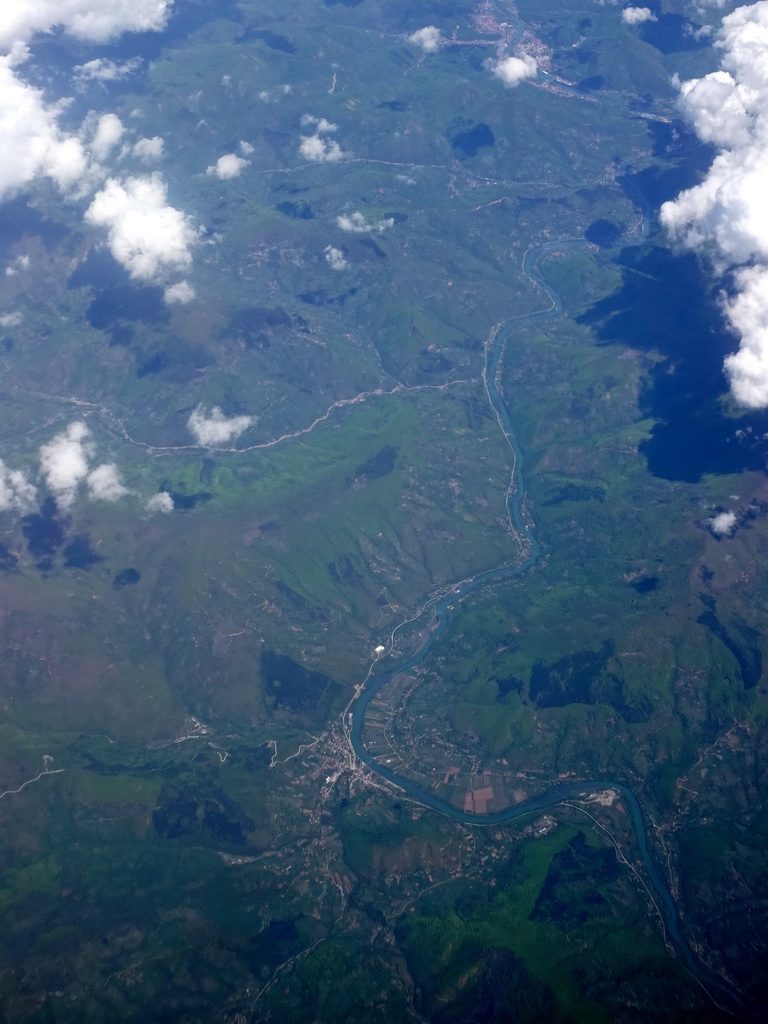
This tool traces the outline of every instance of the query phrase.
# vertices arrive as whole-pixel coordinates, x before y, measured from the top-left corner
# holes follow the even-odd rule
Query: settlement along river
[[[671,944],[680,960],[719,1007],[739,1019],[758,1021],[762,1019],[746,1005],[741,996],[695,957],[682,934],[676,905],[668,886],[654,863],[648,843],[643,815],[636,795],[624,784],[604,779],[557,785],[546,792],[500,812],[480,815],[463,812],[407,778],[401,776],[369,754],[362,739],[364,716],[369,703],[390,680],[422,663],[447,627],[451,607],[481,588],[500,583],[525,573],[539,560],[541,549],[533,530],[533,524],[523,511],[526,492],[523,470],[523,456],[513,429],[509,413],[498,387],[499,368],[508,337],[523,323],[556,315],[562,312],[561,298],[535,268],[544,254],[585,246],[583,240],[554,242],[530,248],[523,259],[523,271],[548,297],[549,305],[544,309],[513,318],[491,332],[485,347],[484,383],[489,401],[513,455],[512,481],[506,497],[510,525],[519,538],[521,555],[514,563],[487,571],[444,590],[425,605],[421,612],[433,611],[436,627],[424,632],[424,639],[417,650],[397,665],[369,676],[351,708],[349,739],[355,754],[368,768],[421,803],[466,825],[497,825],[556,805],[595,790],[614,789],[620,792],[629,810],[637,838],[639,853],[656,896],[657,907],[663,919],[668,948]]]

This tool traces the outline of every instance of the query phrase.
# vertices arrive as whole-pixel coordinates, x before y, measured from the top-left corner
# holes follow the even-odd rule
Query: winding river
[[[523,513],[526,493],[523,453],[516,437],[508,410],[498,386],[499,369],[508,339],[519,326],[562,313],[562,299],[536,268],[545,255],[586,247],[580,238],[530,247],[522,261],[523,274],[549,299],[547,307],[512,318],[492,331],[486,343],[483,379],[487,397],[512,453],[513,472],[506,498],[510,526],[520,542],[520,555],[516,562],[486,571],[441,591],[423,607],[421,614],[433,612],[436,626],[425,633],[419,648],[393,667],[369,675],[351,707],[349,741],[358,759],[377,775],[400,788],[423,805],[469,826],[502,824],[550,808],[595,791],[610,789],[619,791],[629,811],[646,876],[655,892],[657,908],[663,920],[668,948],[673,947],[678,959],[720,1009],[739,1019],[758,1022],[763,1019],[738,992],[696,958],[682,934],[677,906],[664,878],[655,865],[649,846],[643,813],[637,797],[625,784],[606,779],[561,784],[501,812],[479,815],[463,812],[370,756],[361,737],[367,706],[393,677],[421,665],[447,628],[452,607],[473,593],[524,574],[537,563],[542,553],[530,519]],[[512,53],[528,27],[503,0],[492,0],[491,5],[500,20],[515,27],[506,40],[505,53]],[[651,212],[645,197],[633,191],[632,198],[643,211],[641,239],[648,238]]]
[[[422,609],[422,614],[432,611],[437,625],[428,631],[418,649],[396,665],[369,676],[351,707],[350,743],[358,759],[379,776],[403,790],[420,803],[465,825],[498,825],[554,806],[594,791],[612,789],[620,791],[628,809],[636,834],[639,853],[657,899],[657,907],[662,917],[667,938],[684,966],[702,986],[718,1007],[738,1018],[757,1021],[761,1020],[735,991],[694,956],[682,934],[676,905],[668,886],[655,864],[650,850],[642,811],[636,795],[622,783],[604,779],[562,784],[503,811],[482,815],[463,812],[370,756],[361,737],[367,707],[385,685],[397,675],[415,668],[423,662],[448,625],[451,607],[481,589],[522,575],[538,562],[541,550],[530,520],[523,512],[526,493],[523,454],[513,429],[509,413],[497,383],[500,364],[508,339],[521,324],[558,315],[563,310],[560,297],[538,271],[537,264],[547,254],[585,247],[584,239],[532,246],[525,255],[522,266],[525,274],[548,297],[549,305],[541,310],[520,315],[506,322],[503,328],[493,331],[486,343],[484,381],[488,398],[513,455],[513,476],[506,498],[510,523],[521,542],[522,556],[515,563],[486,571],[441,592]]]

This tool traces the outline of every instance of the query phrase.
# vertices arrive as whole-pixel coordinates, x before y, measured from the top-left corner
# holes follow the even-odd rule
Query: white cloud
[[[711,532],[717,536],[731,535],[737,524],[738,517],[733,511],[728,511],[717,514],[708,521]]]
[[[9,313],[0,315],[0,327],[11,327],[19,325],[22,322],[23,316],[18,312]]]
[[[381,233],[394,225],[394,218],[383,218],[372,224],[368,222],[360,211],[356,211],[348,215],[339,215],[336,219],[337,226],[342,230],[351,233],[367,233],[376,232]]]
[[[673,79],[680,91],[678,106],[683,114],[695,127],[697,133],[703,141],[730,148],[749,143],[752,118],[749,108],[750,98],[727,70],[712,72],[704,78],[680,82],[678,78]]]
[[[101,116],[98,122],[95,134],[89,145],[89,149],[99,161],[104,161],[114,147],[120,140],[124,133],[124,128],[118,116],[113,113],[108,113]]]
[[[309,114],[303,114],[300,122],[303,127],[315,127],[315,134],[321,134],[332,133],[338,130],[338,125],[330,122],[324,117],[318,118]]]
[[[507,87],[514,87],[524,80],[535,76],[538,69],[535,59],[526,53],[520,57],[509,57],[491,65],[491,69],[496,76],[502,80]]]
[[[130,493],[128,488],[123,484],[116,464],[101,464],[88,474],[87,480],[90,497],[97,500],[114,501]]]
[[[37,33],[46,33],[58,28],[84,41],[105,42],[126,31],[160,30],[166,22],[173,0],[0,0],[0,138],[4,147],[0,169],[0,201],[17,193],[38,176],[49,176],[64,192],[78,188],[80,195],[88,194],[100,169],[90,166],[81,140],[60,130],[58,119],[68,101],[48,105],[42,91],[26,83],[16,69],[30,57],[26,45]],[[81,83],[90,79],[107,80],[124,76],[140,64],[138,60],[119,63],[105,59],[98,59],[76,67],[75,79]],[[93,145],[97,158],[102,159],[115,143],[118,120],[114,114],[101,118]]]
[[[174,502],[169,492],[161,491],[149,498],[146,503],[145,507],[147,511],[152,512],[168,513],[174,510]]]
[[[30,265],[30,257],[25,254],[19,256],[10,264],[5,268],[5,275],[10,277],[16,275],[20,272],[28,270]]]
[[[735,295],[726,301],[725,310],[728,321],[741,340],[740,349],[725,359],[725,369],[730,381],[732,392],[739,402],[749,407],[758,408],[768,406],[768,266],[755,266],[740,269],[734,275]]]
[[[258,98],[263,102],[273,103],[278,101],[280,96],[289,95],[292,91],[292,86],[289,84],[285,84],[274,90],[263,90],[258,93]]]
[[[40,448],[40,459],[41,469],[49,489],[55,497],[60,508],[65,509],[70,507],[74,502],[79,484],[88,476],[88,461],[92,451],[92,443],[88,441],[89,431],[86,425],[79,420],[70,424],[66,430],[54,437],[52,441]]]
[[[408,37],[408,41],[416,45],[420,45],[425,52],[435,52],[441,48],[445,41],[442,36],[439,29],[433,26],[427,26],[414,32]]]
[[[164,291],[164,301],[168,304],[186,304],[192,301],[196,296],[195,289],[190,285],[188,281],[184,280],[168,287]]]
[[[189,217],[166,203],[166,186],[158,173],[145,177],[129,178],[125,180],[109,179],[102,190],[97,193],[85,215],[86,222],[108,229],[109,248],[115,259],[123,265],[134,279],[155,282],[169,272],[186,270],[192,263],[191,248],[199,236]]]
[[[722,49],[721,69],[702,78],[680,83],[680,108],[703,140],[713,143],[720,149],[703,181],[661,207],[661,219],[673,240],[707,257],[718,275],[732,270],[730,295],[723,301],[726,319],[740,340],[740,350],[727,358],[725,365],[735,399],[749,407],[768,406],[768,179],[768,2],[763,1],[739,8],[724,18],[715,42]]]
[[[301,119],[301,126],[306,127],[314,127],[314,134],[307,136],[302,136],[299,148],[300,154],[310,162],[329,163],[337,162],[345,158],[347,154],[343,152],[337,141],[322,137],[338,130],[338,125],[330,122],[323,117],[319,118],[309,114],[304,114]]]
[[[328,245],[324,251],[325,260],[332,269],[339,271],[343,270],[349,265],[341,249]]]
[[[648,7],[627,7],[622,12],[622,20],[629,25],[635,25],[651,21],[657,21],[658,19]]]
[[[723,152],[716,157],[703,183],[681,193],[675,201],[663,204],[661,212],[662,221],[672,236],[690,248],[706,251],[721,272],[730,266],[768,258],[768,205],[765,184],[768,167],[768,148],[762,139],[750,135],[745,144],[735,149]]]
[[[93,80],[104,81],[112,81],[121,79],[126,77],[138,69],[142,63],[141,58],[134,58],[121,62],[117,62],[104,58],[99,58],[87,62],[74,68],[74,77],[76,82],[82,83]]]
[[[706,40],[713,35],[714,31],[713,27],[709,25],[703,25],[694,29],[690,24],[686,26],[686,34],[690,34],[695,41]]]
[[[298,152],[308,161],[322,163],[334,163],[343,159],[347,155],[342,151],[338,142],[316,135],[311,136],[302,136]]]
[[[89,140],[87,155],[82,139],[60,130],[58,120],[68,101],[47,105],[43,92],[25,83],[16,69],[30,58],[25,42],[37,32],[47,32],[58,27],[82,40],[104,42],[126,31],[142,31],[163,28],[174,0],[0,0],[0,48],[10,51],[0,57],[0,138],[3,150],[0,165],[0,201],[13,196],[39,176],[51,177],[61,190],[81,198],[94,192],[105,173],[100,165],[119,143],[126,130],[114,112],[87,118],[80,135]],[[94,197],[85,215],[86,222],[107,228],[111,252],[136,280],[162,280],[169,272],[186,269],[191,263],[191,247],[199,235],[188,216],[166,204],[166,187],[160,175],[107,181]],[[141,64],[139,59],[118,63],[102,58],[77,67],[76,81],[116,79],[129,73]],[[161,158],[164,140],[140,138],[132,147],[124,146],[120,156],[129,152],[147,162]],[[183,282],[169,289],[170,301],[189,301],[189,286]],[[5,270],[11,277],[19,268],[12,265]]]
[[[48,104],[42,91],[26,83],[17,69],[31,56],[25,44],[37,34],[59,28],[84,41],[106,42],[125,31],[142,31],[163,28],[174,0],[0,0],[0,138],[4,144],[0,166],[0,201],[17,193],[38,176],[47,176],[53,179],[61,190],[83,197],[93,190],[103,174],[102,168],[88,158],[80,137],[62,132],[58,120],[69,100]],[[74,76],[79,83],[92,79],[108,80],[128,73],[141,63],[138,59],[119,63],[105,59],[98,59],[79,66]],[[104,159],[122,135],[122,126],[115,114],[106,114],[99,120],[91,146],[97,160]]]
[[[163,28],[174,0],[2,0],[0,7],[0,47],[9,47],[17,40],[29,40],[35,32],[48,32],[60,26],[67,33],[83,40],[94,42],[105,42],[124,32],[157,30]]]
[[[235,439],[251,425],[253,417],[245,415],[226,417],[218,406],[213,408],[207,413],[203,406],[198,406],[190,416],[187,424],[189,429],[199,444],[209,447],[217,447],[225,444]]]
[[[39,449],[40,468],[48,488],[54,496],[60,509],[68,509],[74,504],[80,485],[86,482],[89,496],[93,500],[114,501],[130,493],[122,480],[117,466],[113,463],[100,464],[91,470],[89,464],[95,453],[95,446],[90,437],[90,431],[83,421],[75,421]]]
[[[254,146],[246,141],[241,140],[239,143],[239,147],[242,153],[246,156],[251,155],[254,151]]]
[[[13,69],[29,56],[24,48],[15,47],[10,54],[0,57],[0,137],[4,148],[0,165],[0,201],[15,194],[39,175],[49,176],[65,191],[81,179],[87,170],[88,162],[81,143],[74,137],[65,135],[56,122],[65,104],[46,105],[42,91],[27,85]]]
[[[151,163],[163,158],[164,142],[163,137],[155,136],[151,138],[140,137],[132,148],[132,154],[146,163]]]
[[[249,160],[239,157],[235,154],[228,154],[219,158],[216,164],[208,167],[206,173],[209,175],[214,175],[222,180],[229,179],[239,176],[243,169],[250,164]]]
[[[43,172],[54,180],[59,188],[65,192],[71,190],[77,195],[82,195],[89,187],[86,180],[90,169],[82,145],[78,139],[68,136],[57,140],[49,149],[43,167]]]
[[[10,510],[28,512],[35,506],[36,489],[26,478],[22,472],[9,469],[0,459],[0,510],[5,511]]]

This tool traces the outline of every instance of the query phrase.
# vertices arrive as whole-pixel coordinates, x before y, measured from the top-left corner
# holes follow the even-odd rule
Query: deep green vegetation
[[[484,344],[495,324],[517,317],[498,379],[525,456],[527,503],[544,556],[530,573],[456,603],[449,628],[415,677],[396,680],[381,750],[413,777],[447,795],[453,767],[477,789],[484,771],[502,774],[510,802],[567,778],[613,778],[634,788],[648,819],[651,849],[679,904],[685,934],[705,962],[761,1006],[767,994],[759,937],[766,928],[765,656],[765,417],[740,415],[723,396],[722,357],[729,347],[702,269],[672,254],[654,226],[657,205],[696,179],[707,158],[677,119],[670,76],[711,70],[712,51],[625,27],[611,5],[525,0],[518,9],[545,74],[510,91],[484,67],[501,41],[466,0],[415,5],[386,0],[188,1],[174,33],[149,41],[144,73],[77,98],[164,138],[169,201],[205,226],[191,276],[199,301],[166,307],[159,287],[137,287],[102,248],[103,236],[44,185],[0,209],[2,261],[29,254],[34,274],[0,277],[3,306],[23,314],[0,338],[3,461],[36,475],[39,447],[77,418],[88,424],[100,461],[116,461],[131,493],[113,504],[79,499],[63,510],[41,489],[37,509],[22,517],[3,511],[0,574],[0,1016],[8,1024],[139,1022],[348,1022],[721,1021],[720,1013],[667,950],[645,888],[625,807],[591,804],[551,809],[551,824],[463,828],[384,788],[352,766],[340,719],[380,645],[436,591],[517,557],[504,503],[512,461],[483,386]],[[199,403],[254,420],[227,450],[195,447],[186,422]],[[346,160],[313,164],[298,155],[303,115],[329,118]],[[242,176],[222,182],[204,172],[243,140],[254,146]],[[404,39],[429,22],[460,42],[427,56]],[[91,51],[60,37],[39,42],[40,59],[81,64]],[[705,522],[725,507],[741,514],[734,537],[715,538]],[[397,633],[397,656],[408,654],[431,623],[427,615]],[[541,257],[530,276],[521,267],[529,246],[582,241]],[[161,489],[173,495],[173,513],[148,515],[144,501]],[[372,231],[343,232],[336,217],[360,210]],[[527,319],[550,304],[538,277],[560,295],[562,311]],[[340,249],[347,267],[333,270],[326,247]]]

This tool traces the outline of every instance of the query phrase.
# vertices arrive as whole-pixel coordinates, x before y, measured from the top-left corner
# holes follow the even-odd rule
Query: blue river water
[[[485,587],[504,582],[524,574],[538,562],[542,551],[532,523],[523,513],[526,492],[523,454],[514,432],[508,410],[495,381],[507,340],[521,324],[551,317],[562,312],[561,299],[537,270],[537,265],[545,254],[585,247],[585,241],[579,240],[554,242],[530,248],[523,259],[523,271],[548,297],[549,305],[540,310],[511,318],[486,347],[485,379],[488,397],[514,457],[513,481],[507,499],[510,522],[524,543],[523,555],[517,562],[489,570],[461,583],[426,606],[434,615],[435,625],[426,635],[418,649],[398,664],[370,676],[351,709],[350,742],[358,758],[377,774],[400,788],[422,804],[467,825],[495,826],[537,812],[594,791],[613,789],[620,792],[629,811],[636,835],[638,851],[655,894],[668,939],[681,962],[722,1010],[740,1019],[761,1020],[734,990],[696,958],[682,935],[677,907],[667,884],[655,864],[649,846],[642,810],[635,794],[622,783],[605,779],[560,784],[539,795],[499,812],[483,815],[463,812],[370,756],[362,739],[365,713],[369,704],[392,678],[422,664],[449,624],[451,608],[469,595]]]
[[[510,523],[523,543],[522,555],[516,562],[483,572],[431,601],[424,610],[433,612],[435,622],[416,651],[395,666],[371,675],[352,706],[349,740],[356,755],[370,769],[427,807],[469,826],[494,826],[545,810],[591,792],[608,789],[618,790],[627,806],[636,835],[637,848],[663,920],[667,941],[674,949],[680,961],[720,1009],[739,1020],[763,1021],[738,992],[696,958],[683,936],[676,904],[667,884],[653,861],[641,806],[635,794],[622,783],[605,779],[560,784],[543,793],[497,813],[478,815],[463,812],[369,755],[362,738],[365,713],[369,704],[393,677],[421,665],[449,624],[451,608],[472,593],[523,575],[538,562],[541,552],[532,521],[523,514],[526,492],[523,454],[515,434],[507,407],[495,381],[507,342],[519,325],[556,316],[562,312],[561,298],[536,268],[544,255],[586,247],[583,239],[553,242],[529,248],[523,259],[522,270],[550,301],[543,309],[511,318],[486,346],[485,380],[488,398],[514,457],[513,481],[507,496]],[[513,34],[507,39],[507,55],[512,53],[528,27],[503,0],[492,0],[499,21],[515,26]],[[642,210],[642,240],[648,238],[652,212],[644,197],[638,193],[632,197]]]

